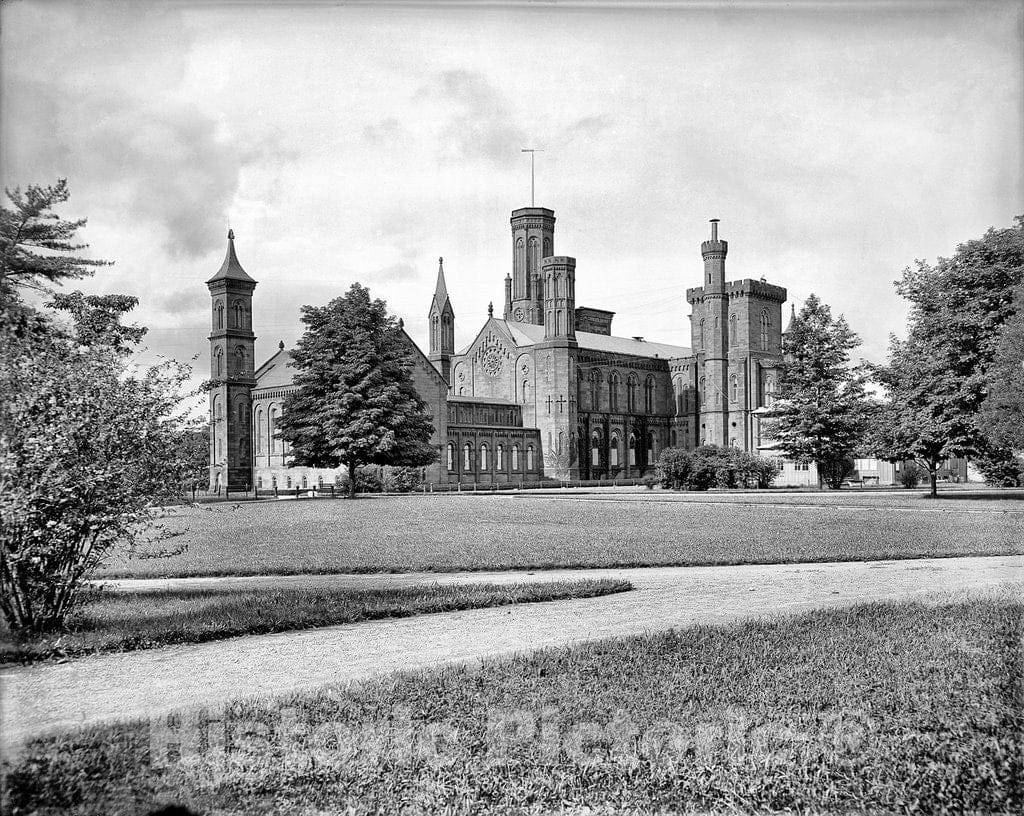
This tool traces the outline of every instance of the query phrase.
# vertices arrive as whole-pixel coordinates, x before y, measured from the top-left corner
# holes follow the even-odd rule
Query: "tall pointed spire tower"
[[[211,295],[212,307],[212,330],[209,336],[211,356],[210,420],[210,490],[226,486],[242,488],[252,484],[251,431],[251,392],[256,383],[254,373],[254,348],[255,336],[252,330],[252,298],[257,282],[244,271],[235,252],[233,230],[229,230],[227,252],[218,272],[206,282]]]
[[[429,348],[429,359],[446,381],[450,383],[451,367],[451,359],[454,354],[454,313],[447,290],[443,266],[443,258],[439,258],[439,266],[436,286],[428,317],[430,331]]]

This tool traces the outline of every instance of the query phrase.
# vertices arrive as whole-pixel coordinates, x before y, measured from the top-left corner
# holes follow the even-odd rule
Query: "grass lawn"
[[[699,565],[891,559],[964,555],[1024,554],[1024,502],[1002,502],[1008,512],[952,502],[950,511],[920,499],[911,510],[859,495],[856,500],[873,506],[754,503],[737,505],[734,501],[655,501],[608,493],[608,499],[597,496],[563,497],[467,496],[449,495],[208,505],[176,509],[166,523],[177,535],[167,546],[188,545],[184,553],[168,558],[114,557],[101,577],[436,571],[660,565]]]
[[[177,643],[195,643],[237,636],[313,628],[367,620],[531,602],[599,596],[633,589],[629,581],[608,579],[525,584],[428,585],[383,589],[279,588],[245,588],[231,587],[135,592],[87,591],[83,605],[68,623],[67,632],[19,640],[0,621],[0,663],[77,656],[94,653],[152,648]]]
[[[609,813],[781,811],[808,813],[1019,813],[1024,806],[1022,636],[1024,602],[1009,588],[978,597],[948,596],[940,603],[878,603],[784,618],[602,641],[465,667],[448,667],[393,676],[347,688],[330,688],[271,702],[238,703],[212,717],[102,727],[34,742],[7,776],[7,812],[140,813],[159,803],[179,802],[204,813]]]

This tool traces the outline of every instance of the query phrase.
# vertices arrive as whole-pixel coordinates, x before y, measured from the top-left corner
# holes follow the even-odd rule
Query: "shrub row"
[[[703,445],[692,451],[676,448],[668,448],[662,451],[658,461],[657,470],[662,487],[671,489],[704,490],[715,487],[720,488],[754,487],[767,488],[782,470],[777,460],[749,453],[732,447],[721,447],[714,445]]]

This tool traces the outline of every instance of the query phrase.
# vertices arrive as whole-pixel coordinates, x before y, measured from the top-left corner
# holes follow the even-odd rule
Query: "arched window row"
[[[491,446],[485,442],[480,443],[479,450],[475,452],[473,443],[467,442],[462,445],[461,469],[465,474],[477,471],[476,464],[479,464],[479,472],[489,471],[493,465],[495,472],[504,472],[507,466],[513,472],[519,471],[522,463],[522,450],[518,443],[512,444],[508,450],[503,443],[495,443],[492,456]],[[450,442],[446,445],[446,464],[449,472],[455,472],[456,458],[456,445]],[[526,471],[534,470],[534,445],[528,445],[526,449]],[[559,433],[558,446],[564,446],[564,433]]]

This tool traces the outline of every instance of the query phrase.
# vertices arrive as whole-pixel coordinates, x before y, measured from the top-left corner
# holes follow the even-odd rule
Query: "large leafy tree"
[[[999,359],[1012,366],[1015,292],[1024,280],[1024,217],[1018,217],[1016,227],[988,230],[983,238],[961,244],[951,258],[939,258],[934,266],[918,260],[915,268],[905,270],[896,290],[911,302],[906,339],[892,338],[889,366],[878,369],[878,377],[887,388],[890,402],[881,431],[884,440],[876,452],[891,459],[916,458],[929,472],[932,496],[936,495],[936,478],[939,465],[950,456],[988,457],[1000,446],[998,429],[983,422],[983,408],[990,393],[1002,394],[1004,371]],[[1007,340],[1006,358],[998,357],[1005,326]]]
[[[357,468],[366,464],[420,466],[436,461],[437,453],[429,443],[433,430],[429,414],[412,383],[413,352],[398,322],[388,314],[384,301],[371,299],[368,289],[354,283],[347,294],[322,307],[303,306],[301,319],[307,328],[292,355],[297,389],[284,401],[278,435],[291,444],[294,464],[316,467],[348,466],[349,495],[354,497]]]
[[[88,246],[76,241],[76,232],[87,223],[85,219],[70,221],[62,219],[53,211],[53,206],[66,202],[69,196],[66,180],[61,178],[54,186],[29,185],[23,193],[20,188],[4,191],[14,208],[0,207],[0,300],[16,298],[19,289],[47,291],[47,286],[92,275],[95,269],[110,262],[83,257],[77,254]]]
[[[829,306],[812,294],[794,318],[784,339],[783,358],[775,401],[764,425],[764,432],[786,456],[799,462],[816,464],[821,477],[831,488],[838,488],[849,471],[851,459],[861,444],[870,419],[872,404],[865,392],[865,377],[850,365],[850,351],[860,345],[860,339],[848,326],[844,317],[833,318]]]

